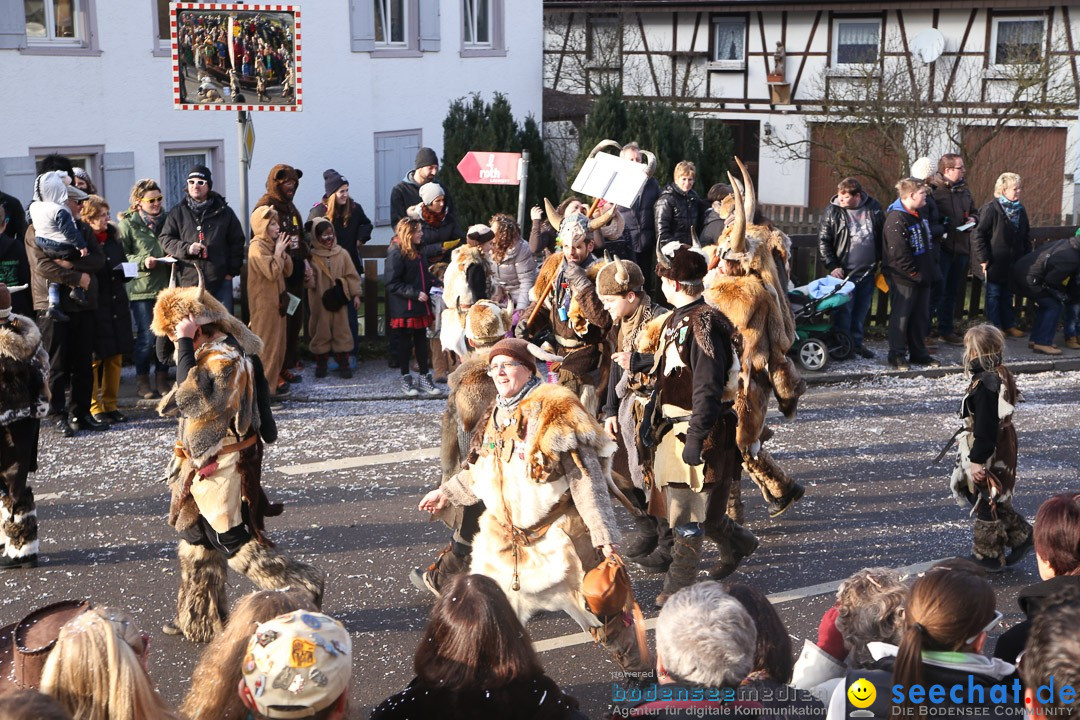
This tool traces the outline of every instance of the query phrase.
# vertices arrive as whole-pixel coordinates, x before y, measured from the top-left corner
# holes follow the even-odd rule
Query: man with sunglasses
[[[208,291],[231,311],[233,307],[232,290],[232,278],[240,273],[245,255],[245,239],[241,223],[222,195],[213,191],[213,182],[210,170],[206,166],[196,165],[189,171],[185,196],[169,213],[162,228],[160,239],[162,246],[169,255],[182,262],[179,268],[178,286],[191,288],[199,283],[194,263],[200,263]]]

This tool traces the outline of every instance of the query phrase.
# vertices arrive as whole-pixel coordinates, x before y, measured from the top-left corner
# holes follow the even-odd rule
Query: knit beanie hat
[[[6,322],[11,314],[12,303],[11,300],[11,294],[6,285],[0,282],[0,323]]]
[[[425,206],[429,206],[440,196],[445,196],[445,191],[439,183],[430,182],[421,186],[419,190],[419,194],[422,201]]]
[[[927,157],[920,157],[911,165],[911,176],[919,180],[925,180],[931,174],[932,170],[931,160]]]
[[[415,157],[415,162],[414,166],[416,169],[433,165],[439,165],[438,158],[434,150],[428,147],[421,147]]]
[[[349,184],[346,178],[333,169],[328,169],[323,172],[324,182],[324,197],[328,197],[343,186]]]
[[[533,373],[537,370],[535,359],[529,349],[529,343],[523,339],[515,338],[508,338],[498,342],[490,349],[488,357],[493,360],[498,355],[508,356],[521,363]]]
[[[210,188],[212,189],[213,184],[211,171],[205,165],[196,165],[191,168],[187,176],[187,180],[194,179],[200,179],[205,180]]]
[[[622,296],[632,291],[641,293],[644,283],[643,274],[639,266],[632,261],[615,258],[613,261],[604,265],[597,276],[596,285],[598,295],[607,295]]]

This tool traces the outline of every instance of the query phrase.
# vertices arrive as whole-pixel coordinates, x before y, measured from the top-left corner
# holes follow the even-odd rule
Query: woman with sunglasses
[[[126,286],[136,333],[134,359],[136,367],[137,394],[144,399],[156,398],[168,391],[167,366],[158,360],[154,351],[155,343],[150,327],[154,306],[158,293],[168,285],[171,265],[160,261],[166,254],[159,240],[160,228],[165,216],[163,209],[163,194],[156,180],[142,179],[135,183],[131,192],[129,209],[119,215],[119,237],[128,261],[137,265],[138,275]],[[152,364],[155,371],[155,384],[151,383],[149,375]]]

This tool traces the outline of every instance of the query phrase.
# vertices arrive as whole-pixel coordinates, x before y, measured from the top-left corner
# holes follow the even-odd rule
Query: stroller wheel
[[[829,353],[823,341],[817,338],[810,337],[804,340],[798,345],[796,356],[801,367],[809,371],[820,371],[825,368],[829,360]]]
[[[854,352],[854,342],[851,336],[847,331],[834,327],[831,331],[829,341],[829,354],[832,359],[838,361],[842,361],[846,360],[852,356]]]

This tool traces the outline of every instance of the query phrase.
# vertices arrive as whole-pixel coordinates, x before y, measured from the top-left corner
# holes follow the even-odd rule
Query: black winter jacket
[[[171,209],[162,227],[159,239],[163,248],[170,256],[184,261],[179,268],[178,285],[188,287],[197,285],[198,277],[192,262],[194,258],[188,252],[191,244],[199,241],[200,226],[204,237],[203,243],[207,249],[207,257],[201,261],[201,266],[208,287],[215,287],[227,277],[240,275],[244,262],[246,241],[240,221],[221,195],[211,191],[208,197],[209,205],[201,212],[197,213],[190,207],[187,196]]]
[[[933,189],[932,196],[936,203],[947,231],[942,241],[942,250],[954,254],[968,254],[970,250],[970,240],[971,230],[960,232],[955,229],[965,223],[965,217],[977,217],[977,209],[970,189],[964,181],[952,186],[941,174],[936,174],[929,179],[928,183]]]
[[[383,279],[388,293],[389,307],[388,315],[392,319],[415,317],[422,317],[433,314],[433,304],[429,297],[428,302],[421,302],[418,298],[421,291],[430,294],[431,288],[436,284],[427,267],[429,260],[427,255],[435,250],[435,246],[421,247],[421,254],[411,260],[403,257],[396,239],[389,246],[385,263]]]
[[[654,250],[656,241],[655,206],[661,192],[658,181],[654,178],[649,178],[646,182],[634,204],[628,208],[619,208],[619,212],[624,220],[625,226],[621,239],[628,242],[636,254]]]
[[[1009,628],[998,638],[994,651],[994,656],[1011,663],[1015,663],[1027,644],[1031,623],[1052,596],[1074,586],[1080,591],[1080,575],[1058,575],[1048,580],[1030,585],[1022,589],[1018,594],[1017,603],[1026,616],[1025,620]]]
[[[105,256],[105,263],[97,273],[98,291],[97,307],[95,311],[96,321],[96,330],[94,338],[94,353],[97,359],[103,359],[116,355],[131,353],[134,345],[129,301],[125,287],[127,281],[122,270],[115,269],[128,260],[119,239],[117,228],[111,222],[108,226],[106,241],[100,246]]]
[[[419,192],[420,186],[414,179],[414,170],[406,174],[401,181],[392,188],[390,202],[391,227],[395,229],[399,219],[406,217],[407,209],[421,202]],[[437,177],[430,181],[438,184],[444,189],[445,205],[448,216],[455,215],[453,203],[445,184],[441,183]]]
[[[997,284],[1009,284],[1012,266],[1022,257],[1032,251],[1029,222],[1026,209],[1021,208],[1018,227],[1014,227],[1007,217],[999,201],[995,198],[980,209],[978,222],[974,231],[973,239],[976,264],[987,263],[986,279]]]
[[[686,244],[691,243],[691,228],[700,236],[702,229],[704,211],[701,199],[693,189],[685,193],[678,189],[674,183],[669,183],[664,189],[655,205],[656,240],[661,246],[673,240]]]
[[[848,259],[851,247],[851,241],[847,218],[847,211],[832,202],[823,211],[819,230],[818,243],[819,253],[828,271],[838,268],[849,270]],[[872,224],[876,247],[876,255],[879,261],[882,255],[883,230],[885,223],[885,214],[879,202],[867,194],[862,204],[871,214]]]
[[[337,242],[350,256],[358,273],[363,273],[363,265],[358,253],[358,248],[364,245],[370,240],[373,228],[373,224],[364,211],[361,205],[350,198],[351,208],[348,225],[343,224],[340,217],[336,217],[333,221]],[[309,213],[307,220],[310,221],[318,217],[326,217],[328,200],[314,206]]]
[[[1048,295],[1056,296],[1058,300],[1066,299],[1072,302],[1080,302],[1080,274],[1080,237],[1071,237],[1048,243],[1037,250],[1022,257],[1015,263],[1013,273],[1014,286],[1019,292],[1032,298]]]
[[[30,283],[30,268],[22,233],[17,238],[10,236],[6,233],[0,233],[0,282],[10,287]],[[13,312],[26,316],[33,316],[33,305],[31,293],[27,291],[11,294]],[[25,234],[25,221],[20,232]]]
[[[927,223],[920,217],[910,214],[897,199],[888,209],[883,232],[884,242],[884,252],[882,271],[890,281],[908,285],[929,286],[940,276],[940,271],[933,257],[932,241]]]

